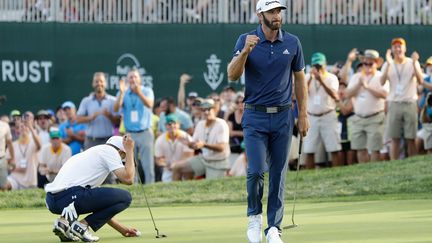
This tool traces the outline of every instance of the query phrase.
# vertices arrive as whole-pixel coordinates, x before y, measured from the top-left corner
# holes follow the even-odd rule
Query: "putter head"
[[[165,238],[168,236],[164,234],[158,234],[158,236],[157,234],[155,238]]]
[[[289,229],[294,228],[298,226],[297,224],[293,224],[288,226],[283,227],[283,229]]]

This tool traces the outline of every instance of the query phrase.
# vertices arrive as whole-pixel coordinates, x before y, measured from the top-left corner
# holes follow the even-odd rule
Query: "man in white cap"
[[[238,80],[245,72],[245,110],[243,116],[242,124],[248,161],[247,176],[248,208],[247,213],[249,220],[247,235],[249,242],[261,242],[262,232],[262,201],[264,182],[264,174],[267,160],[269,171],[269,191],[267,211],[267,219],[268,227],[265,231],[267,243],[281,243],[281,225],[283,217],[284,195],[284,185],[287,166],[287,159],[290,146],[294,122],[292,104],[293,82],[295,81],[295,92],[299,110],[298,124],[300,135],[305,136],[309,126],[306,107],[307,101],[307,91],[304,76],[304,70],[305,66],[301,44],[297,37],[281,29],[282,23],[282,10],[287,8],[279,0],[258,0],[256,10],[260,23],[256,30],[241,35],[237,41],[233,54],[233,58],[228,67],[228,80]]]
[[[350,119],[352,123],[351,130],[351,148],[357,151],[357,158],[360,163],[379,160],[380,150],[383,146],[384,123],[385,117],[384,110],[385,104],[385,100],[388,94],[388,85],[381,85],[380,79],[382,74],[377,69],[382,65],[383,61],[376,50],[365,50],[360,59],[362,63],[362,71],[355,74],[351,77],[345,96],[350,98],[355,97],[354,108],[355,115]]]
[[[196,127],[192,139],[189,140],[185,137],[177,138],[190,148],[194,150],[202,150],[202,154],[190,158],[184,161],[179,161],[171,167],[173,171],[173,179],[174,181],[182,179],[182,175],[193,173],[194,177],[201,176],[205,176],[206,179],[215,179],[224,177],[226,170],[229,169],[229,157],[230,153],[229,140],[229,129],[226,121],[216,116],[213,99],[205,99],[201,102],[200,107],[204,119],[199,122]]]
[[[134,142],[129,134],[123,137],[119,136],[113,136],[104,144],[92,147],[83,152],[76,155],[67,160],[52,183],[45,185],[46,197],[46,204],[49,210],[55,214],[61,214],[61,217],[55,220],[53,232],[63,241],[75,241],[79,239],[86,242],[94,242],[99,240],[99,237],[92,235],[89,231],[89,226],[94,231],[99,230],[106,222],[125,237],[138,236],[141,234],[135,229],[124,226],[112,217],[129,207],[132,199],[130,193],[123,189],[103,187],[99,187],[112,171],[123,184],[132,185],[134,180],[135,173],[134,160]],[[90,214],[83,219],[78,222],[78,216],[82,214]],[[124,165],[121,160],[125,160]]]

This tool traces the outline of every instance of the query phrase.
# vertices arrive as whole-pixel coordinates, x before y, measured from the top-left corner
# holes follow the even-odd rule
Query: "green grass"
[[[432,200],[387,200],[383,201],[347,202],[307,203],[300,201],[297,208],[295,221],[299,226],[293,229],[285,230],[282,237],[285,242],[299,242],[342,243],[359,242],[374,243],[431,242],[432,236]],[[157,207],[152,209],[160,232],[168,235],[167,239],[154,239],[155,233],[147,208],[132,208],[123,212],[116,217],[124,224],[138,228],[142,233],[142,237],[125,239],[107,225],[95,234],[101,237],[101,242],[108,243],[120,242],[201,243],[221,242],[230,243],[246,242],[245,231],[247,220],[245,216],[245,205],[227,204],[203,206],[198,205]],[[0,242],[17,243],[27,242],[36,243],[42,243],[59,242],[58,238],[51,232],[51,225],[56,216],[51,214],[45,209],[9,209],[0,211]],[[283,225],[290,225],[291,204],[287,204],[287,209]]]
[[[432,158],[428,156],[421,156],[401,161],[381,162],[335,168],[310,171],[299,171],[298,198],[308,202],[354,201],[408,199],[432,199]],[[154,206],[194,204],[245,203],[246,198],[245,177],[208,181],[209,180],[179,182],[166,184],[160,183],[143,186],[151,203]],[[0,192],[0,209],[15,208],[26,208],[45,207],[44,199],[45,193],[40,189],[9,192]],[[128,189],[132,194],[134,199],[131,207],[140,207],[145,206],[142,190],[142,186],[137,185],[129,187],[120,185],[116,187]],[[288,172],[286,184],[286,200],[291,200],[293,195],[295,172]]]

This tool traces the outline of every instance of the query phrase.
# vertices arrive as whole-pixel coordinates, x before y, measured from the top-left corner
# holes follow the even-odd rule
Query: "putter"
[[[143,184],[139,175],[137,175],[138,179],[138,181],[141,185],[139,186],[143,189],[142,190],[146,203],[148,209],[153,223],[156,234],[155,238],[159,239],[160,238],[165,238],[168,236],[165,234],[161,234],[160,235],[159,230],[156,226],[154,218],[152,214],[152,212],[149,205],[144,188],[144,184]],[[137,166],[136,160],[135,162],[135,166]]]
[[[294,221],[295,210],[296,202],[296,197],[298,180],[298,176],[300,164],[301,155],[302,147],[302,137],[299,133],[300,136],[299,145],[298,159],[296,171],[295,186],[294,195],[294,199],[292,212],[292,216],[291,221],[292,219],[292,224],[288,226],[283,227],[283,229],[289,229],[294,228],[298,226]]]

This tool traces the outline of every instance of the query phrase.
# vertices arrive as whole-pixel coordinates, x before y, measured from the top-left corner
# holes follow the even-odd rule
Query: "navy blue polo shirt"
[[[237,41],[234,51],[234,57],[240,54],[244,46],[247,35],[255,35],[259,37],[260,41],[248,56],[245,66],[245,97],[244,102],[248,104],[270,106],[285,105],[291,103],[292,91],[292,77],[293,71],[296,72],[303,70],[305,66],[302,48],[299,39],[295,36],[287,32],[280,29],[278,39],[273,42],[266,40],[260,24],[257,29],[248,33],[242,34]]]

